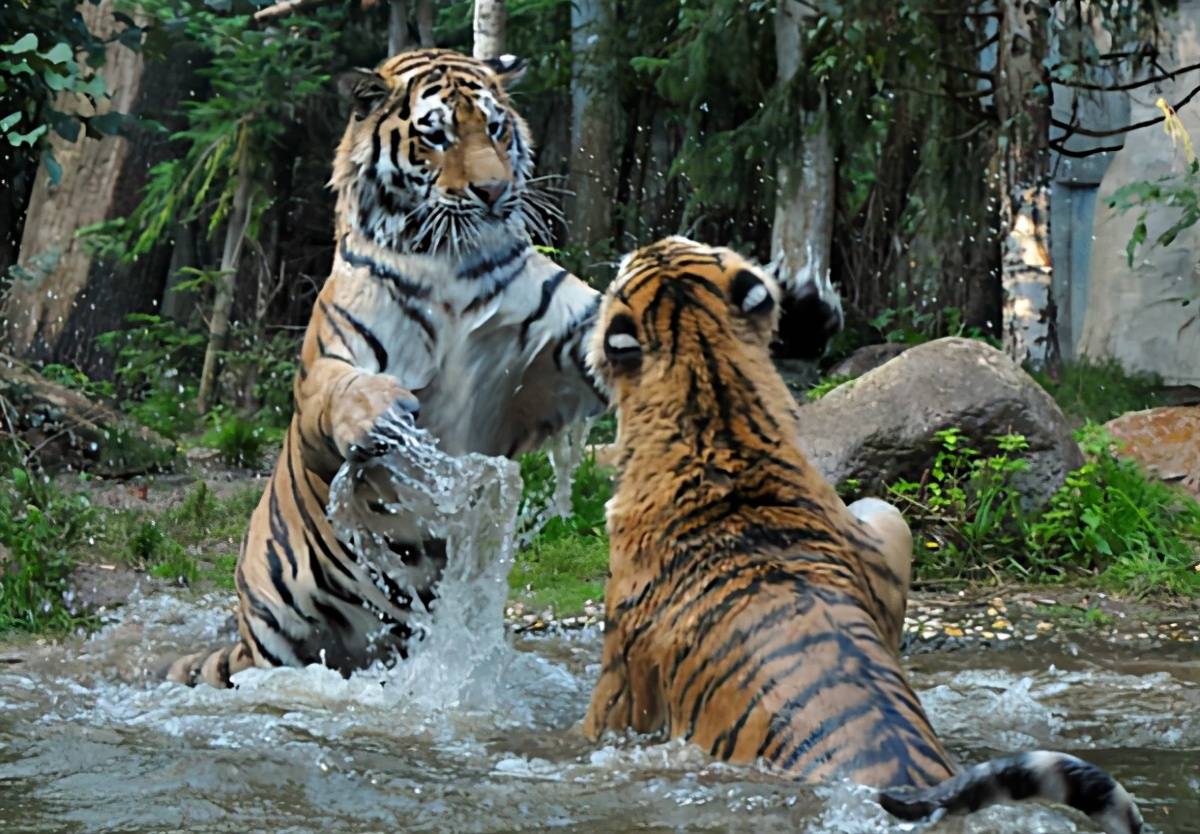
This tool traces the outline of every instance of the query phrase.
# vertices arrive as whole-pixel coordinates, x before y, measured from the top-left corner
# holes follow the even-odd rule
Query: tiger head
[[[534,186],[532,144],[527,125],[512,107],[505,87],[521,75],[523,63],[509,54],[484,62],[449,50],[426,49],[401,53],[383,62],[375,71],[353,70],[338,78],[339,92],[351,101],[353,112],[336,156],[331,184],[337,192],[338,236],[354,231],[384,248],[407,253],[465,252],[474,249],[486,235],[505,230],[510,234],[548,236],[547,221],[557,210]]]
[[[618,410],[633,397],[639,405],[654,400],[691,402],[703,387],[719,395],[722,379],[769,385],[777,378],[770,361],[770,343],[778,323],[781,291],[777,282],[767,271],[729,249],[712,247],[680,237],[670,237],[626,255],[621,264],[617,277],[605,293],[587,360],[601,382],[613,393]],[[694,403],[702,410],[720,403]]]

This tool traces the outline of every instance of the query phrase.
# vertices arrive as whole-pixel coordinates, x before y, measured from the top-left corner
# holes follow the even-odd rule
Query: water
[[[508,640],[500,624],[519,501],[519,480],[511,463],[485,459],[449,461],[426,449],[407,450],[407,462],[391,457],[371,489],[390,490],[394,504],[423,507],[428,532],[450,542],[445,578],[451,599],[422,621],[431,634],[404,664],[361,672],[346,680],[324,668],[251,670],[237,676],[238,690],[189,689],[160,682],[161,669],[178,653],[228,633],[230,599],[138,595],[95,635],[63,645],[0,645],[0,670],[0,830],[7,832],[543,832],[709,832],[740,831],[855,832],[910,831],[1017,834],[1096,831],[1087,818],[1046,806],[1004,807],[930,826],[897,825],[870,801],[871,792],[846,783],[810,788],[779,781],[753,767],[722,766],[686,744],[623,738],[596,748],[577,732],[598,668],[602,635],[596,630]],[[1111,770],[1138,797],[1153,832],[1200,832],[1200,660],[1194,647],[1155,649],[1151,657],[1097,643],[1069,650],[1035,642],[1015,651],[934,653],[911,658],[912,678],[948,746],[967,762],[1017,748],[1089,749],[1088,757]],[[339,511],[353,517],[356,482],[341,485]],[[369,524],[386,528],[389,517],[376,515]],[[403,579],[402,566],[383,566]]]

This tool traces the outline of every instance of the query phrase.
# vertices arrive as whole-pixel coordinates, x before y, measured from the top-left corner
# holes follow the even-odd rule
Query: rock
[[[152,431],[124,417],[109,407],[92,401],[78,392],[47,380],[28,367],[0,353],[0,433],[14,432],[18,438],[35,450],[42,466],[51,471],[70,468],[108,477],[119,477],[171,469],[177,453],[174,444]]]
[[[978,340],[947,338],[912,347],[892,360],[852,382],[844,384],[816,402],[800,404],[801,445],[822,473],[837,485],[854,478],[868,491],[878,491],[883,484],[901,479],[919,480],[940,447],[935,432],[958,427],[976,448],[986,449],[997,434],[1020,433],[1028,442],[1029,469],[1013,478],[1029,506],[1039,506],[1063,483],[1066,473],[1084,464],[1083,456],[1060,409],[1043,389],[1003,353]]]
[[[1116,453],[1135,460],[1164,482],[1181,484],[1200,499],[1200,406],[1169,406],[1127,413],[1105,423],[1105,429],[1118,441]]]
[[[847,357],[830,368],[826,373],[826,377],[847,377],[856,378],[884,364],[909,349],[912,345],[905,343],[883,343],[864,346],[857,349]]]

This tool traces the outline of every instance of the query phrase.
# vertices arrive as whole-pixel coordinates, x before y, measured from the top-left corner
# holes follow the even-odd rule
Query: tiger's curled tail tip
[[[1144,823],[1137,805],[1121,785],[1108,774],[1094,765],[1063,753],[1039,751],[1000,758],[974,766],[939,784],[922,790],[907,787],[882,790],[878,797],[879,804],[893,816],[910,821],[922,820],[940,813],[968,813],[997,802],[1040,798],[1065,804],[1082,811],[1098,823],[1106,834],[1141,834]]]

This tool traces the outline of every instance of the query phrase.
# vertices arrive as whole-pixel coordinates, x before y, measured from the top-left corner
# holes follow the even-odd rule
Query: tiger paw
[[[841,298],[827,274],[820,276],[808,273],[786,275],[775,271],[784,294],[781,300],[781,316],[775,348],[777,354],[783,358],[802,359],[819,359],[830,341],[845,326]]]
[[[381,374],[364,374],[354,381],[345,393],[335,400],[332,418],[335,443],[344,459],[362,460],[383,454],[395,445],[402,423],[413,424],[419,412],[419,403],[415,396],[393,377]]]
[[[361,443],[351,443],[347,451],[347,460],[359,463],[381,456],[399,447],[411,436],[419,410],[415,397],[395,400],[392,406],[377,419]]]

